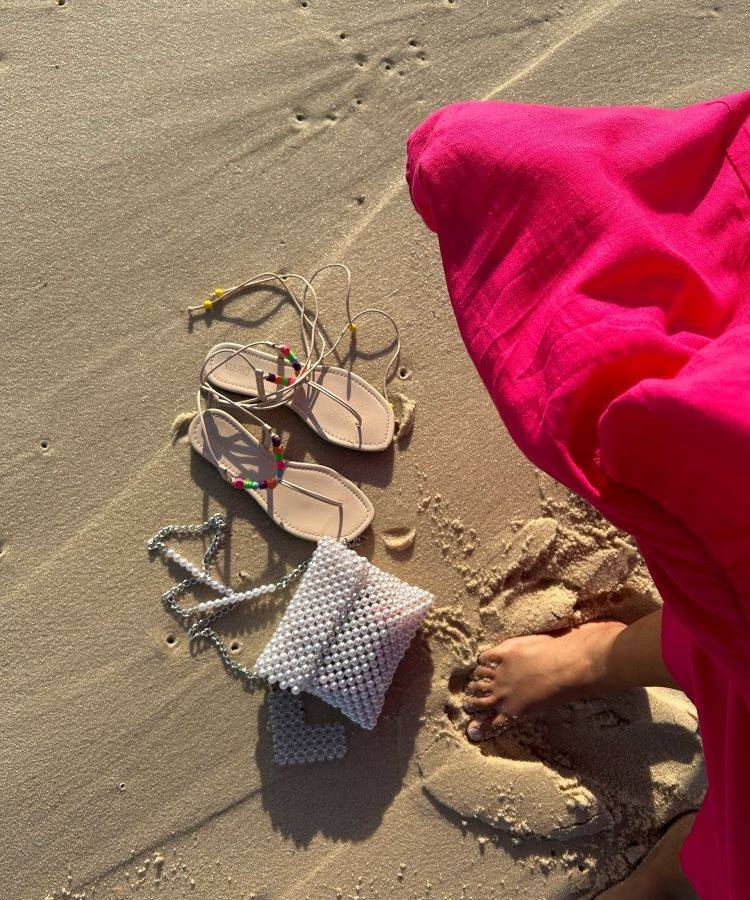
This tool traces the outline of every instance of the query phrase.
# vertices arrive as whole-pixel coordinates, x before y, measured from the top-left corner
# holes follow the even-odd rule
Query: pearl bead
[[[382,573],[339,541],[328,538],[321,540],[272,638],[254,667],[259,675],[285,682],[290,689],[312,693],[339,709],[363,727],[372,728],[376,722],[396,667],[433,600],[431,596]],[[300,747],[305,760],[321,759],[323,746],[339,755],[344,751],[343,732],[337,732],[341,739],[333,740],[333,733],[315,729],[292,717],[288,721],[290,730],[282,740],[272,719],[276,760],[293,756],[292,747]],[[274,591],[274,585],[262,587],[260,593]],[[289,702],[300,700],[289,693]],[[290,724],[294,720],[300,723],[296,729]]]

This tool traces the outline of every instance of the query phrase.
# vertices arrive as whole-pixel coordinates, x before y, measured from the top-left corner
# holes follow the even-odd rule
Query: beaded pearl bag
[[[381,570],[334,538],[321,539],[310,559],[276,584],[236,593],[209,577],[208,566],[217,548],[223,521],[215,517],[194,530],[196,534],[208,530],[213,522],[217,535],[205,556],[202,571],[165,546],[164,538],[171,529],[164,529],[147,544],[188,570],[192,577],[162,596],[166,604],[187,626],[190,637],[212,640],[230,670],[249,681],[265,680],[270,686],[270,718],[275,760],[281,765],[340,758],[346,749],[343,725],[310,725],[305,722],[300,692],[316,695],[367,730],[375,727],[395,670],[434,600],[432,595]],[[251,670],[232,661],[223,642],[210,626],[212,620],[246,599],[284,587],[304,568],[304,575],[272,637]],[[220,592],[221,598],[184,611],[176,602],[175,595],[198,581]]]
[[[367,730],[375,727],[396,668],[434,600],[430,594],[380,570],[366,559],[332,538],[325,538],[319,542],[300,584],[275,632],[255,664],[255,672],[272,684],[296,694],[304,691],[316,695]]]

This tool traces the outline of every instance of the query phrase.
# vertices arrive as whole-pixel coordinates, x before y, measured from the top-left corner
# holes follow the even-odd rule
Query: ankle
[[[631,687],[629,679],[625,678],[614,658],[613,647],[617,638],[628,626],[623,623],[616,621],[596,623],[601,626],[590,630],[586,636],[586,648],[583,659],[585,670],[585,686],[588,694],[595,696],[616,692]]]

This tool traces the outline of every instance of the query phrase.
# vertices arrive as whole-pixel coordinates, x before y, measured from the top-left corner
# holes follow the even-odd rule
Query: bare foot
[[[695,814],[691,813],[683,816],[673,822],[659,841],[631,875],[622,882],[598,895],[598,900],[695,900],[698,896],[690,885],[682,871],[678,854],[695,818]]]
[[[588,622],[556,633],[524,636],[510,639],[480,654],[478,664],[467,687],[464,708],[467,712],[479,714],[469,724],[467,734],[472,741],[484,740],[508,725],[515,717],[535,714],[564,702],[606,692],[606,657],[613,640],[627,626],[619,621]]]

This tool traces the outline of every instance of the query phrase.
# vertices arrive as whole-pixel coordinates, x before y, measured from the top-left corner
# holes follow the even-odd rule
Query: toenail
[[[467,729],[467,733],[470,738],[476,739],[480,737],[482,733],[481,727],[475,723],[471,723]]]

